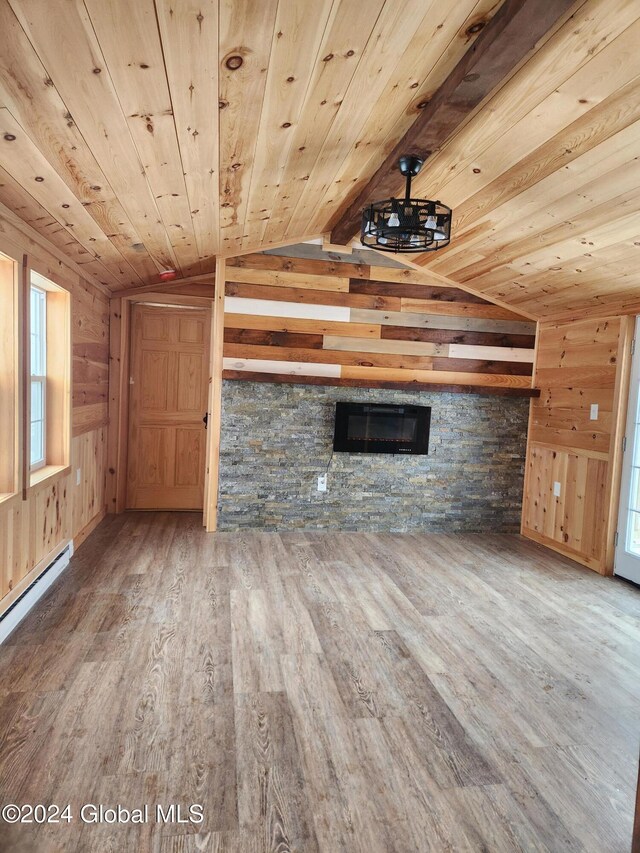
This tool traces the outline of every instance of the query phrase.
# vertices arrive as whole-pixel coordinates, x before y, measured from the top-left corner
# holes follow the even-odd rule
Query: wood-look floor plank
[[[318,850],[309,803],[305,796],[305,788],[290,704],[286,693],[267,693],[237,694],[235,703],[237,755],[242,771],[238,793],[238,806],[240,823],[243,828],[253,828],[261,835],[264,850],[286,853],[296,850]]]
[[[196,514],[132,513],[108,517],[79,549],[66,572],[0,649],[0,802],[69,802],[76,813],[83,803],[204,805],[203,823],[84,824],[2,827],[0,851],[51,853],[136,850],[150,853],[331,851],[386,853],[393,851],[535,851],[578,853],[626,852],[631,838],[638,739],[640,593],[627,583],[597,576],[521,537],[489,534],[392,534],[317,532],[206,534]]]
[[[407,700],[407,719],[408,727],[424,749],[430,742],[433,746],[433,754],[438,754],[448,771],[440,781],[441,788],[473,785],[491,785],[500,783],[500,777],[468,735],[461,724],[396,632],[376,632],[376,637],[385,653],[394,662],[394,673]]]
[[[362,774],[358,757],[353,747],[353,734],[330,669],[321,655],[284,655],[282,661],[284,681],[293,712],[298,740],[305,744],[301,756],[307,794],[312,804],[316,834],[321,851],[351,850],[363,853],[385,853],[389,848],[376,830],[367,777]]]

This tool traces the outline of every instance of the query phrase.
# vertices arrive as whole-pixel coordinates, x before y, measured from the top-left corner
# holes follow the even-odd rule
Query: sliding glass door
[[[615,574],[640,584],[640,347],[636,347],[632,363],[625,437],[625,449],[623,460],[618,531],[614,570]],[[635,340],[640,342],[640,316],[636,321]]]

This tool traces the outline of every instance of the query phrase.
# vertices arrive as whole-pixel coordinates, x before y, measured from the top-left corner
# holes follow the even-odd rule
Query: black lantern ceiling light
[[[452,209],[438,201],[411,199],[411,180],[419,173],[424,161],[416,156],[404,156],[399,159],[399,170],[406,179],[405,199],[393,198],[374,202],[363,210],[361,242],[364,246],[372,247],[381,251],[399,253],[434,251],[448,245],[450,240]]]

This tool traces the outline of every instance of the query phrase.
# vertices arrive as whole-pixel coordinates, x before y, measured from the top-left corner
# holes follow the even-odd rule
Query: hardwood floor
[[[71,803],[72,823],[0,827],[1,851],[153,851],[159,853],[285,851],[456,851],[529,851],[627,853],[631,840],[638,749],[640,682],[640,592],[624,582],[602,578],[518,537],[495,535],[389,535],[344,533],[204,534],[199,514],[111,515],[77,552],[69,569],[0,650],[0,803]],[[86,803],[133,808],[158,805],[203,803],[203,823],[157,823],[152,807],[147,824],[81,823],[79,809]]]

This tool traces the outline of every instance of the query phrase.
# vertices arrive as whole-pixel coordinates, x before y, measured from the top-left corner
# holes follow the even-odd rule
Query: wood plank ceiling
[[[333,0],[0,0],[0,202],[53,242],[112,292],[150,284],[165,267],[187,277],[213,271],[214,259],[298,241],[327,232],[376,176],[400,139],[409,138],[417,119],[503,5],[508,14],[534,0],[457,0],[452,4],[433,0]],[[416,195],[441,198],[456,211],[451,247],[417,259],[424,266],[491,299],[542,319],[589,311],[640,310],[640,278],[635,261],[640,244],[640,172],[636,155],[640,129],[640,4],[635,0],[577,0],[530,54],[429,158],[415,185]]]
[[[371,0],[366,9],[354,0],[135,0],[0,0],[0,201],[54,241],[113,290],[147,282],[161,269],[171,267],[186,275],[211,270],[216,253],[231,254],[307,234],[308,223],[323,206],[330,210],[332,189],[346,157],[366,162],[357,149],[374,149],[388,137],[409,127],[418,105],[446,76],[500,4],[494,0],[459,0],[450,8],[433,0]]]
[[[527,61],[428,160],[414,184],[416,197],[440,198],[454,208],[453,239],[449,248],[416,258],[418,262],[483,294],[546,318],[640,312],[640,162],[637,155],[640,130],[640,4],[634,0],[590,0],[574,4],[573,13]]]

